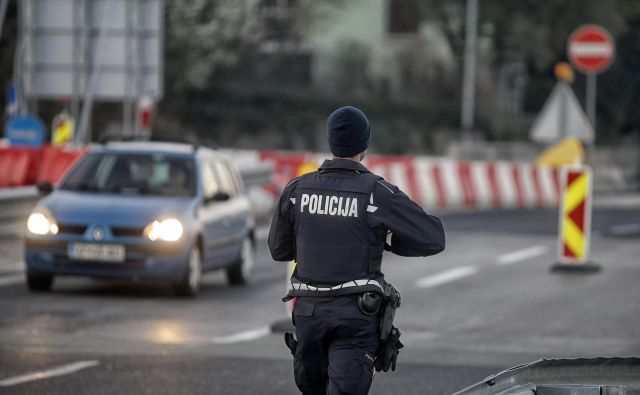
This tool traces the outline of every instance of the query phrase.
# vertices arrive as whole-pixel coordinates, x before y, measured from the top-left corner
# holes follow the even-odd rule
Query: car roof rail
[[[102,134],[98,140],[98,144],[106,144],[112,142],[117,142],[136,141],[140,141],[140,139],[135,136],[127,136],[119,134]]]
[[[192,146],[194,151],[201,147],[217,150],[218,148],[215,144],[208,139],[203,139],[191,136],[172,136],[160,135],[142,136],[130,135],[112,134],[102,135],[99,141],[100,144],[106,144],[112,142],[143,142],[147,141],[152,142],[159,142],[174,143],[187,144]]]

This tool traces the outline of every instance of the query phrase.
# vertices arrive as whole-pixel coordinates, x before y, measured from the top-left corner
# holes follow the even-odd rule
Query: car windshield
[[[151,154],[116,153],[93,153],[87,155],[72,171],[61,186],[63,190],[91,192],[171,196],[193,196],[195,192],[195,175],[193,159],[180,156],[155,153]]]

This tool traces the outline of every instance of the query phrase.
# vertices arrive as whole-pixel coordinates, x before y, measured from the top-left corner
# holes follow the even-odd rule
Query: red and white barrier
[[[363,164],[373,172],[380,175],[390,182],[396,185],[413,199],[427,209],[497,209],[547,207],[557,206],[560,187],[559,169],[519,162],[491,161],[463,161],[440,157],[380,156],[366,157]],[[43,180],[56,182],[76,159],[84,154],[84,150],[64,150],[44,148],[28,158],[40,160],[14,160],[8,150],[0,151],[0,186],[26,185]],[[330,154],[306,153],[289,153],[273,151],[252,152],[248,151],[238,151],[231,155],[247,161],[269,160],[274,163],[273,183],[264,188],[275,197],[292,178],[297,175],[301,166],[306,163],[321,164],[324,159],[329,158]]]
[[[48,181],[54,183],[58,182],[75,160],[84,154],[84,149],[64,149],[47,146],[40,148],[18,147],[0,147],[0,187],[12,187],[32,185],[41,181]]]
[[[437,157],[379,156],[370,156],[362,163],[373,172],[380,175],[406,193],[413,199],[427,209],[499,209],[545,207],[553,207],[557,205],[559,193],[559,169],[519,162],[492,161],[463,161]],[[306,162],[319,164],[330,155],[295,153],[291,154],[270,151],[261,153],[261,159],[275,161],[274,192],[284,187],[289,180],[294,177],[299,166]]]

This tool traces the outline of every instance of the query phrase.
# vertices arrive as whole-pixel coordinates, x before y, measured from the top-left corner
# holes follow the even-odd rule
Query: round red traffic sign
[[[615,43],[608,31],[601,27],[596,25],[586,25],[580,27],[570,36],[567,47],[567,55],[572,64],[579,70],[584,73],[596,74],[602,72],[607,69],[614,59],[615,51]]]

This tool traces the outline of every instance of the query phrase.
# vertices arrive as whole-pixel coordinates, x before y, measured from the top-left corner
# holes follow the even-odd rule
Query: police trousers
[[[297,345],[294,356],[294,373],[296,385],[304,395],[367,395],[372,382],[375,357],[379,344],[378,315],[370,316],[361,312],[357,304],[357,295],[334,297],[298,297],[293,310],[293,321],[296,328]]]

